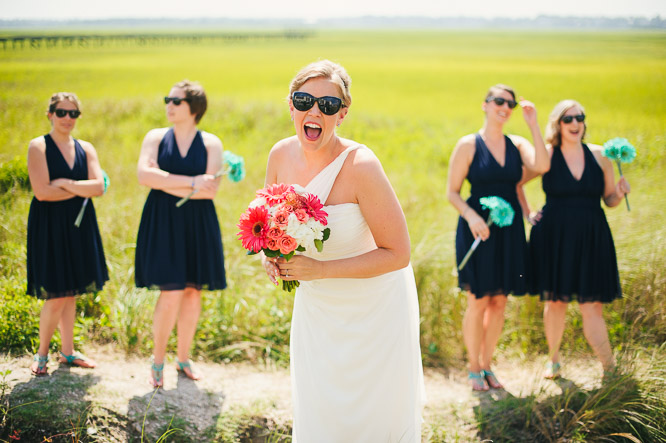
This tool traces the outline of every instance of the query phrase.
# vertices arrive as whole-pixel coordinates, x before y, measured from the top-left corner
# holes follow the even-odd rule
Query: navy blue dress
[[[621,297],[621,291],[615,249],[610,229],[600,202],[604,189],[603,171],[587,146],[583,145],[585,166],[580,180],[575,180],[570,171],[559,147],[555,147],[552,154],[550,171],[542,177],[542,186],[546,196],[546,203],[542,210],[542,219],[531,229],[530,244],[530,257],[534,267],[530,287],[530,293],[539,294],[542,300],[553,301],[608,302]]]
[[[482,241],[465,266],[458,274],[459,285],[461,289],[468,290],[478,298],[503,294],[524,295],[527,291],[527,248],[522,213],[516,194],[516,186],[522,176],[522,161],[518,150],[509,137],[505,136],[506,147],[504,167],[500,166],[488,149],[480,135],[476,133],[475,154],[468,173],[467,178],[471,185],[471,195],[467,202],[484,220],[488,220],[489,210],[482,209],[479,199],[488,196],[498,196],[510,203],[515,212],[512,225],[501,228],[494,224],[490,228],[490,236],[486,241]],[[456,256],[458,265],[473,243],[474,238],[466,221],[460,216],[456,234]]]
[[[137,237],[135,260],[135,282],[137,287],[157,288],[163,290],[181,290],[191,286],[198,289],[219,290],[226,288],[226,282],[221,234],[214,204],[211,199],[191,199],[179,208],[175,205],[181,198],[153,188],[149,194],[144,207]],[[157,160],[160,169],[174,174],[195,176],[206,173],[208,155],[200,132],[197,133],[185,157],[181,156],[174,136],[173,129],[169,129],[160,143]]]
[[[71,296],[101,290],[108,279],[108,275],[102,243],[92,198],[87,204],[80,227],[75,227],[74,223],[84,201],[83,197],[75,197],[61,201],[40,201],[33,197],[29,211],[27,233],[27,294],[37,297],[47,299]],[[60,178],[76,180],[89,180],[86,154],[78,141],[74,139],[75,149],[75,162],[71,170],[51,136],[44,136],[46,146],[45,153],[50,181]]]

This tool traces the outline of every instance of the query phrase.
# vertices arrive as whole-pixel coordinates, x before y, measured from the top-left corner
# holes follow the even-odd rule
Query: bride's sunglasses
[[[70,117],[70,118],[74,119],[78,118],[81,114],[82,113],[78,110],[70,110],[60,109],[56,109],[53,111],[58,118],[64,118],[68,113]]]
[[[168,96],[164,97],[164,103],[168,105],[171,101],[175,106],[179,106],[183,101],[189,101],[185,98],[173,97],[169,97]]]
[[[500,97],[489,96],[485,101],[488,102],[492,101],[498,106],[502,106],[506,101],[506,103],[510,109],[514,109],[516,107],[517,103],[516,101],[512,100],[508,100],[504,98]]]
[[[294,92],[292,96],[293,107],[299,111],[308,111],[314,106],[315,102],[317,103],[321,112],[326,115],[334,115],[339,111],[341,107],[344,107],[342,100],[337,97],[328,96],[320,97],[315,97],[308,93],[304,92]]]
[[[584,122],[585,118],[585,114],[581,114],[577,115],[569,115],[561,117],[560,121],[563,123],[568,124],[573,123],[571,122],[575,119],[578,123]]]

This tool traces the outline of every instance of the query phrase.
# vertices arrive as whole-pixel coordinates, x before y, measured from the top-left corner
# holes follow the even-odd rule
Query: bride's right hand
[[[277,279],[279,275],[279,268],[275,262],[276,259],[267,257],[262,252],[261,255],[262,264],[269,278],[274,285],[278,286],[278,282]]]

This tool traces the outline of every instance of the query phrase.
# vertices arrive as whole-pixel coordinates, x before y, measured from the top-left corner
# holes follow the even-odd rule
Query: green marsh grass
[[[606,212],[615,240],[625,298],[605,308],[611,342],[617,353],[634,346],[657,349],[653,362],[663,365],[666,358],[660,345],[666,338],[666,309],[664,305],[666,258],[663,247],[666,237],[663,176],[666,171],[666,32],[453,32],[441,31],[370,32],[326,30],[303,40],[259,40],[154,46],[120,45],[107,47],[0,50],[0,177],[15,175],[17,162],[24,161],[28,141],[50,130],[45,115],[47,100],[54,91],[76,91],[84,106],[74,136],[93,142],[112,183],[107,195],[94,199],[111,279],[101,293],[80,298],[77,335],[82,343],[114,341],[128,353],[149,354],[151,347],[151,315],[155,294],[133,288],[134,246],[142,207],[148,190],[137,185],[136,163],[143,137],[149,129],[167,125],[161,99],[175,82],[185,78],[201,81],[209,96],[209,109],[199,127],[219,136],[227,149],[245,157],[247,178],[236,185],[224,179],[215,201],[223,235],[229,289],[205,294],[194,354],[216,361],[252,360],[288,363],[288,343],[293,296],[271,286],[255,257],[247,257],[236,238],[238,217],[262,184],[269,147],[293,133],[285,100],[290,80],[300,67],[321,57],[341,62],[352,76],[353,106],[339,133],[370,146],[382,162],[406,213],[412,244],[412,258],[420,296],[422,352],[427,365],[463,368],[464,356],[460,326],[466,300],[456,286],[453,239],[458,216],[445,199],[448,158],[458,138],[482,127],[481,103],[490,84],[507,83],[536,104],[542,130],[552,107],[563,98],[575,98],[587,108],[588,142],[600,144],[615,136],[627,137],[638,149],[638,158],[623,170],[632,186],[630,213],[621,205]],[[0,292],[3,298],[0,311],[14,305],[17,315],[0,317],[0,332],[11,317],[12,332],[0,337],[1,349],[19,354],[36,349],[39,302],[21,295],[25,287],[25,234],[31,193],[12,180],[0,197],[3,215],[0,225]],[[508,356],[529,359],[546,352],[539,301],[532,297],[515,297],[508,302],[506,326],[498,347]],[[590,352],[581,332],[581,320],[575,303],[569,310],[563,352]],[[515,111],[506,132],[530,136],[519,111]],[[539,208],[544,199],[538,179],[526,188],[532,207]]]

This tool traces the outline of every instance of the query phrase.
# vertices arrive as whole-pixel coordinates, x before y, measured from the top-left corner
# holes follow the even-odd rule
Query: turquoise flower
[[[234,182],[239,182],[245,177],[244,158],[229,151],[224,151],[223,156],[224,162],[228,170],[227,174],[228,174],[230,180]]]
[[[633,161],[636,156],[636,148],[630,144],[627,139],[616,137],[604,143],[603,148],[602,155],[616,162],[620,176],[623,177],[621,163],[629,163]],[[630,206],[628,202],[628,198],[625,193],[625,200],[628,210],[630,210]]]
[[[633,161],[636,156],[636,148],[630,144],[627,139],[616,137],[604,143],[602,155],[612,160],[619,161],[623,163],[629,163]]]
[[[223,167],[213,176],[217,178],[223,175],[228,175],[229,180],[233,182],[239,182],[245,177],[244,158],[225,150],[223,153]],[[176,207],[180,207],[188,201],[198,190],[194,189],[187,195],[176,202]]]
[[[490,209],[489,221],[488,225],[494,223],[500,227],[508,226],[512,224],[515,212],[509,203],[500,197],[494,196],[480,198],[479,201],[484,209]]]
[[[490,213],[486,223],[490,227],[493,223],[497,225],[501,228],[511,225],[514,218],[515,212],[509,203],[505,200],[497,196],[481,197],[479,201],[484,209],[489,209]],[[459,265],[458,268],[459,272],[464,267],[480,243],[482,237],[477,237]]]
[[[106,172],[103,169],[102,171],[104,184],[103,193],[107,193],[106,192],[110,184],[110,179]]]

